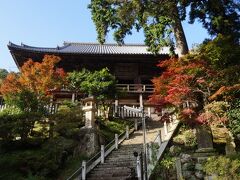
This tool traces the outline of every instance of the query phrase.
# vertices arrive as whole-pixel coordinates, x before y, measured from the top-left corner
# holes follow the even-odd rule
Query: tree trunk
[[[177,51],[179,56],[180,57],[187,54],[189,50],[188,47],[188,46],[185,35],[180,18],[179,17],[178,10],[176,5],[174,5],[173,12],[173,17],[174,23],[172,24],[173,28],[173,30],[175,37],[177,47]]]

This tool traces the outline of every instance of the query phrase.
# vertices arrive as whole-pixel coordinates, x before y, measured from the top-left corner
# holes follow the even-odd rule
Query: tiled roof
[[[105,44],[103,45],[95,43],[80,43],[68,42],[64,42],[63,46],[54,48],[35,47],[26,45],[25,44],[17,45],[10,42],[8,46],[10,50],[11,48],[27,51],[41,52],[50,53],[58,53],[89,54],[113,54],[119,55],[117,54],[127,55],[131,54],[136,55],[153,55],[153,53],[148,51],[148,47],[142,44],[128,44],[120,46],[116,44]],[[169,54],[169,47],[165,47],[160,50],[159,54]]]

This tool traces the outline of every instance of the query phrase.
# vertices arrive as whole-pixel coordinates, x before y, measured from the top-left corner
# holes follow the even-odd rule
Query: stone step
[[[129,178],[129,176],[123,176],[121,177],[90,177],[86,179],[88,180],[125,180]]]
[[[123,163],[127,161],[128,162],[133,163],[131,162],[136,162],[136,160],[134,159],[117,159],[111,158],[113,159],[108,159],[105,161],[105,165],[107,163],[115,164],[113,163]]]
[[[127,168],[134,167],[135,164],[131,163],[129,163],[124,165],[112,164],[108,164],[100,165],[96,167],[97,169],[112,168],[125,168],[126,167]]]
[[[120,162],[107,162],[107,160],[104,164],[98,165],[103,167],[110,166],[122,167],[126,166],[127,167],[129,165],[133,165],[137,163],[134,161]]]
[[[131,174],[131,170],[127,171],[122,171],[124,170],[120,171],[121,170],[117,171],[111,171],[113,172],[107,171],[109,172],[105,171],[97,171],[95,170],[91,172],[88,176],[89,178],[98,177],[103,177],[101,178],[106,177],[115,177],[130,176]]]
[[[88,175],[87,173],[87,180],[125,180],[130,179],[128,180],[132,179],[130,178],[133,173],[135,174],[136,164],[136,156],[135,158],[133,154],[135,152],[139,152],[137,153],[143,152],[143,147],[142,143],[143,143],[142,131],[140,130],[135,132],[131,135],[129,140],[125,140],[121,145],[119,145],[118,149],[111,152],[107,158],[105,159],[105,163],[97,165]],[[150,135],[150,139],[155,138],[157,134],[157,130],[154,129],[156,128],[154,125],[152,132],[154,132]],[[149,139],[146,140],[149,141]]]

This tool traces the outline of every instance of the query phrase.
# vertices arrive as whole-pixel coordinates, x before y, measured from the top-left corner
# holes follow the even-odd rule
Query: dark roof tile
[[[29,51],[41,52],[52,53],[64,53],[85,54],[123,54],[129,55],[127,54],[142,55],[153,55],[153,53],[148,51],[148,47],[142,44],[128,44],[120,46],[116,44],[103,44],[103,45],[95,43],[82,43],[68,42],[64,42],[63,46],[55,48],[36,47],[25,45],[26,44],[17,45],[10,42],[8,46],[10,47],[8,48],[14,48]],[[160,50],[159,54],[169,54],[169,47],[165,47]]]

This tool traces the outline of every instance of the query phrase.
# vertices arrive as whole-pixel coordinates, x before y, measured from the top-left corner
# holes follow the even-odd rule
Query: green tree
[[[166,46],[173,47],[175,42],[180,54],[180,56],[188,53],[188,48],[181,22],[186,19],[186,8],[190,6],[190,23],[193,23],[197,19],[201,22],[211,35],[216,35],[220,33],[224,35],[229,35],[234,38],[238,43],[240,25],[239,20],[239,3],[234,0],[201,0],[197,1],[193,0],[136,0],[127,1],[119,0],[91,0],[89,7],[91,10],[93,20],[95,24],[98,35],[98,41],[104,44],[106,35],[110,29],[115,29],[114,37],[118,44],[123,44],[125,36],[132,33],[132,29],[135,28],[139,31],[142,27],[145,35],[145,43],[149,48],[150,51],[157,53],[161,47]]]
[[[0,69],[0,79],[3,79],[7,77],[8,73],[9,72],[5,69]]]
[[[169,46],[173,47],[173,43],[172,32],[174,33],[177,47],[180,51],[181,55],[188,53],[188,48],[184,32],[182,27],[181,20],[185,19],[186,11],[186,5],[185,1],[172,1],[162,0],[158,1],[154,0],[151,1],[147,0],[135,0],[129,1],[107,0],[92,0],[89,6],[91,10],[93,20],[96,26],[98,34],[98,40],[100,43],[104,43],[106,34],[108,33],[110,29],[115,29],[114,37],[118,44],[122,44],[124,43],[123,39],[127,34],[131,34],[134,27],[139,31],[142,27],[145,34],[145,42],[149,47],[152,52],[157,53],[161,47],[165,46]]]
[[[92,73],[87,70],[83,70],[79,72],[73,72],[68,74],[68,78],[70,86],[70,88],[83,92],[89,95],[90,96],[94,96],[96,99],[97,106],[98,108],[102,107],[104,113],[108,111],[107,110],[112,101],[111,100],[115,98],[117,92],[116,89],[116,81],[115,77],[111,74],[107,68],[101,69],[103,70],[92,72]]]
[[[192,0],[190,2],[190,23],[193,23],[196,19],[200,21],[203,25],[203,27],[207,29],[210,35],[214,35],[215,36],[219,34],[221,34],[226,37],[231,37],[232,41],[238,44],[239,43],[240,33],[240,17],[239,13],[240,9],[240,5],[239,1],[235,0],[200,0],[196,1]]]

